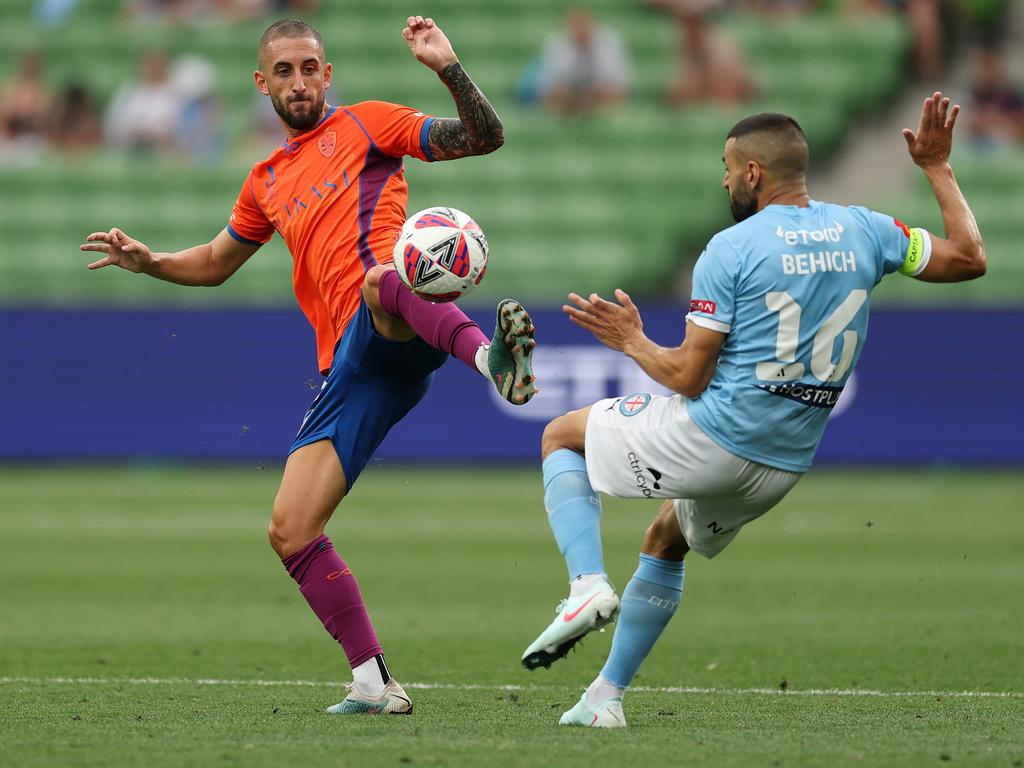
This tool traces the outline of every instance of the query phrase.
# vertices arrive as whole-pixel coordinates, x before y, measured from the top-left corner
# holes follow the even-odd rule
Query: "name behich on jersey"
[[[801,245],[811,246],[811,250],[797,253],[781,253],[781,263],[784,274],[809,275],[825,272],[844,272],[857,270],[856,260],[853,252],[846,250],[833,250],[827,247],[831,243],[838,243],[844,230],[841,224],[836,223],[831,227],[815,230],[807,230],[803,229],[789,230],[779,226],[775,234],[789,246],[793,247]],[[823,249],[815,249],[819,243]]]

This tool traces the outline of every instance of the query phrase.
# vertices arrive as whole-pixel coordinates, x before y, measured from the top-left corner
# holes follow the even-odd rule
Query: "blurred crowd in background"
[[[937,85],[952,61],[969,60],[970,90],[968,130],[973,148],[983,150],[1024,144],[1024,89],[1007,74],[1003,33],[1005,6],[1000,0],[670,0],[643,0],[644,7],[673,25],[676,40],[674,61],[665,61],[668,86],[663,95],[664,109],[683,109],[700,104],[738,105],[758,96],[758,76],[723,21],[736,14],[758,14],[769,24],[798,14],[833,13],[843,17],[904,14],[912,42],[912,54],[906,64],[908,80]],[[46,62],[35,50],[25,50],[12,71],[0,72],[0,156],[25,164],[46,152],[82,155],[103,148],[143,155],[165,154],[193,163],[217,162],[225,150],[226,140],[215,69],[203,56],[189,54],[173,58],[158,49],[143,55],[136,74],[102,104],[85,78],[54,86],[47,75]],[[629,48],[622,35],[581,4],[567,11],[562,28],[538,43],[538,53],[519,78],[516,99],[522,109],[541,109],[570,118],[598,114],[630,103],[633,72]],[[123,7],[126,24],[184,26],[315,13],[320,0],[132,0]],[[253,140],[272,147],[281,136],[271,104],[254,92],[251,120]],[[78,0],[37,0],[34,20],[42,27],[73,23]]]

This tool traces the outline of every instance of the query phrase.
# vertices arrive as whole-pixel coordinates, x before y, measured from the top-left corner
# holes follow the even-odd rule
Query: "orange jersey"
[[[406,155],[432,161],[426,138],[432,118],[405,106],[373,101],[345,107],[332,107],[315,128],[285,142],[264,161],[254,165],[241,190],[231,215],[228,231],[237,241],[258,246],[269,241],[275,230],[283,237],[293,257],[293,284],[298,303],[316,332],[319,368],[325,373],[331,366],[335,346],[359,306],[365,271],[376,264],[392,261],[392,250],[406,216],[408,192],[401,158]]]

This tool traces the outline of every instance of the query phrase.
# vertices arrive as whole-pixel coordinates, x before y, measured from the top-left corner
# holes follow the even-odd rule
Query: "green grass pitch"
[[[568,660],[530,674],[518,665],[521,651],[546,624],[566,588],[563,567],[546,525],[537,470],[370,468],[327,530],[358,576],[396,678],[410,686],[416,709],[411,717],[332,718],[321,711],[341,698],[348,671],[341,652],[317,622],[265,542],[265,524],[280,472],[272,468],[5,468],[0,475],[0,765],[33,766],[565,766],[863,766],[1024,765],[1024,476],[1011,473],[812,472],[770,515],[752,525],[715,561],[689,560],[683,604],[626,698],[627,731],[593,732],[555,726],[604,661],[612,633],[594,634]],[[607,500],[603,525],[609,573],[621,590],[635,566],[637,548],[656,503]]]

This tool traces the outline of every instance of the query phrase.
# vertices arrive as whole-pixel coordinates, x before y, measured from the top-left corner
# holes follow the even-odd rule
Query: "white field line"
[[[737,695],[906,698],[914,697],[1024,699],[1024,691],[950,691],[930,690],[908,691],[887,691],[868,689],[801,689],[686,687],[662,687],[634,686],[630,691],[678,694],[713,695]],[[164,678],[26,677],[0,677],[0,685],[20,684],[25,685],[174,685],[248,687],[328,687],[341,685],[333,681],[293,680],[253,680]],[[497,691],[566,691],[568,687],[511,684],[501,685],[450,684],[446,683],[403,683],[403,687],[410,689],[467,691],[474,690]]]

